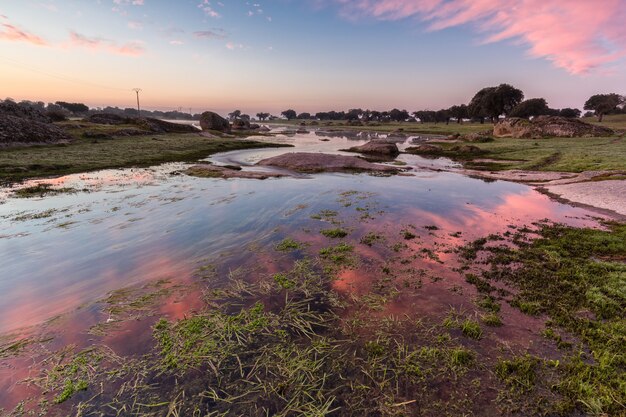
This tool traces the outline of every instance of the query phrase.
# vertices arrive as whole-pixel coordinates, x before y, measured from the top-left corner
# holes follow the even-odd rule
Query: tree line
[[[468,104],[458,104],[445,109],[436,110],[424,110],[414,111],[410,113],[406,110],[393,109],[389,111],[378,111],[358,109],[351,109],[346,112],[342,111],[336,111],[318,112],[313,115],[309,113],[298,113],[291,108],[280,113],[288,120],[298,119],[333,120],[352,120],[386,122],[393,121],[419,121],[423,123],[449,123],[452,119],[461,124],[464,119],[482,123],[488,120],[495,122],[502,116],[510,117],[529,118],[545,115],[550,116],[559,116],[569,118],[579,118],[582,114],[581,110],[573,108],[554,109],[549,107],[547,101],[543,98],[532,98],[524,100],[524,92],[508,84],[501,84],[494,87],[486,87],[478,91],[473,97]],[[616,93],[592,95],[584,104],[585,116],[597,116],[600,123],[606,114],[613,114],[626,113],[626,98]],[[274,117],[267,113],[256,113],[260,120]]]

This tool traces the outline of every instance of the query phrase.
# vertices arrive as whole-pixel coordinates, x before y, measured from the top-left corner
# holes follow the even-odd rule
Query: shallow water
[[[148,169],[109,170],[40,181],[88,191],[27,199],[12,198],[9,190],[3,190],[4,202],[0,207],[0,332],[6,332],[35,324],[99,299],[115,289],[157,279],[186,279],[192,276],[199,262],[221,256],[236,256],[253,243],[261,247],[313,225],[309,215],[328,208],[341,209],[337,195],[345,190],[373,193],[382,213],[367,224],[368,228],[436,225],[446,233],[462,231],[465,239],[504,231],[509,224],[520,225],[543,219],[578,225],[589,224],[589,212],[555,202],[524,185],[501,181],[489,182],[425,168],[454,164],[446,160],[430,160],[404,154],[400,159],[419,168],[411,177],[400,176],[380,178],[367,175],[323,174],[305,177],[272,179],[263,181],[238,179],[204,179],[172,174],[183,168],[185,164],[168,164]],[[283,142],[295,144],[297,151],[333,152],[365,141],[334,136],[329,142],[321,142],[315,133],[278,138]],[[263,149],[232,152],[214,156],[214,162],[249,164],[293,149]]]

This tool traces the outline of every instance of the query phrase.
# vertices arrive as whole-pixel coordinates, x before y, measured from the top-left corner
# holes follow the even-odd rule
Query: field
[[[187,161],[195,161],[214,153],[240,149],[274,146],[266,143],[229,138],[222,139],[205,137],[198,134],[174,134],[116,137],[91,139],[83,138],[84,128],[77,128],[69,132],[77,138],[73,143],[66,145],[55,145],[24,147],[4,150],[0,150],[0,181],[15,181],[27,178],[60,175],[97,170],[99,169],[154,165],[166,162]],[[113,127],[104,125],[95,125],[89,130],[107,134]],[[114,130],[121,129],[117,125]]]

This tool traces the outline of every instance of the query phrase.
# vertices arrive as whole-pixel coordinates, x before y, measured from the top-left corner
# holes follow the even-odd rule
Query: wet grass
[[[277,244],[275,248],[279,251],[284,252],[289,252],[297,250],[302,249],[303,245],[303,244],[291,238],[287,237]]]
[[[18,189],[13,192],[13,196],[20,198],[28,198],[41,197],[49,195],[53,195],[67,193],[74,193],[79,191],[73,188],[53,188],[52,184],[45,183],[41,183],[36,185]]]
[[[320,231],[321,234],[326,237],[335,239],[339,238],[343,238],[347,236],[349,232],[345,230],[340,228],[334,228],[332,229],[325,229]]]
[[[212,139],[196,134],[167,134],[156,136],[144,136],[118,137],[111,140],[97,141],[79,138],[70,144],[6,149],[0,149],[0,181],[16,181],[28,178],[61,175],[91,171],[100,169],[155,165],[160,163],[180,161],[191,162],[204,158],[214,153],[241,149],[286,146],[239,139]]]
[[[506,301],[528,315],[549,317],[548,328],[544,333],[553,339],[559,348],[567,348],[573,351],[564,359],[554,365],[557,374],[551,382],[553,391],[563,396],[564,400],[552,405],[562,413],[569,413],[577,410],[594,415],[623,415],[626,410],[626,352],[623,348],[626,344],[626,235],[626,224],[607,224],[608,230],[578,229],[557,225],[544,225],[539,232],[540,238],[528,243],[519,240],[517,249],[506,250],[484,246],[485,241],[469,245],[472,260],[478,256],[477,249],[488,254],[488,270],[471,281],[480,291],[491,293],[495,290],[489,286],[488,281],[504,283],[515,289],[516,294]],[[535,360],[528,357],[500,364],[496,371],[502,379],[526,387],[530,384],[530,373],[536,365]],[[572,334],[579,340],[572,343],[563,341],[556,331],[557,327]]]

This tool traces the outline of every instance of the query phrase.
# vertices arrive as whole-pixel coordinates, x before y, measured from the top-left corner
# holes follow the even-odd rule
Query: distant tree
[[[400,110],[395,108],[388,112],[388,117],[390,120],[399,122],[404,121],[410,117],[409,113],[405,110]]]
[[[462,123],[462,120],[468,117],[469,115],[467,106],[464,104],[460,105],[455,105],[449,108],[448,112],[450,116],[451,117],[456,119],[457,123]]]
[[[282,112],[281,111],[281,115],[282,115],[289,120],[295,119],[297,116],[297,114],[295,110],[290,109]]]
[[[485,117],[490,117],[495,123],[501,114],[508,115],[515,106],[522,102],[524,95],[522,91],[508,84],[501,84],[496,87],[487,87],[479,90],[473,98],[468,106],[470,116],[482,119],[483,121]]]
[[[594,112],[588,111],[584,113],[583,117],[587,118],[592,117],[594,117],[595,116]]]
[[[87,112],[89,111],[89,107],[82,103],[71,103],[60,101],[58,101],[54,104],[56,104],[72,113],[78,114],[82,114]]]
[[[299,113],[301,114],[297,115],[297,119],[306,120],[310,119],[312,118],[310,113],[305,112],[303,113]]]
[[[442,109],[435,112],[435,121],[436,123],[440,122],[444,122],[448,125],[451,117],[450,114],[447,109]]]
[[[234,120],[238,119],[241,115],[241,111],[239,110],[234,110],[234,111],[228,114],[228,116],[230,120]]]
[[[126,108],[123,110],[123,114],[127,116],[137,117],[139,114],[138,110],[135,108]]]
[[[256,115],[259,120],[263,121],[270,117],[270,114],[268,113],[260,112],[256,114]]]
[[[546,101],[544,98],[534,98],[525,100],[520,103],[512,109],[508,116],[523,118],[527,119],[531,117],[535,117],[541,115],[547,115],[551,113]]]
[[[432,123],[436,121],[436,112],[427,110],[424,110],[420,111],[416,111],[412,113],[416,118],[420,120],[421,123]]]
[[[564,108],[559,111],[559,116],[567,118],[580,118],[581,114],[581,110],[572,108]]]
[[[360,118],[363,114],[363,110],[361,109],[351,109],[345,114],[345,118],[348,120],[359,120]]]
[[[251,117],[249,116],[251,115],[245,114],[241,114],[239,118],[243,120],[249,121]]]
[[[598,122],[602,122],[604,115],[613,111],[617,109],[619,106],[624,104],[626,98],[615,93],[609,94],[600,94],[594,95],[589,98],[584,105],[584,110],[593,110],[598,118]]]

